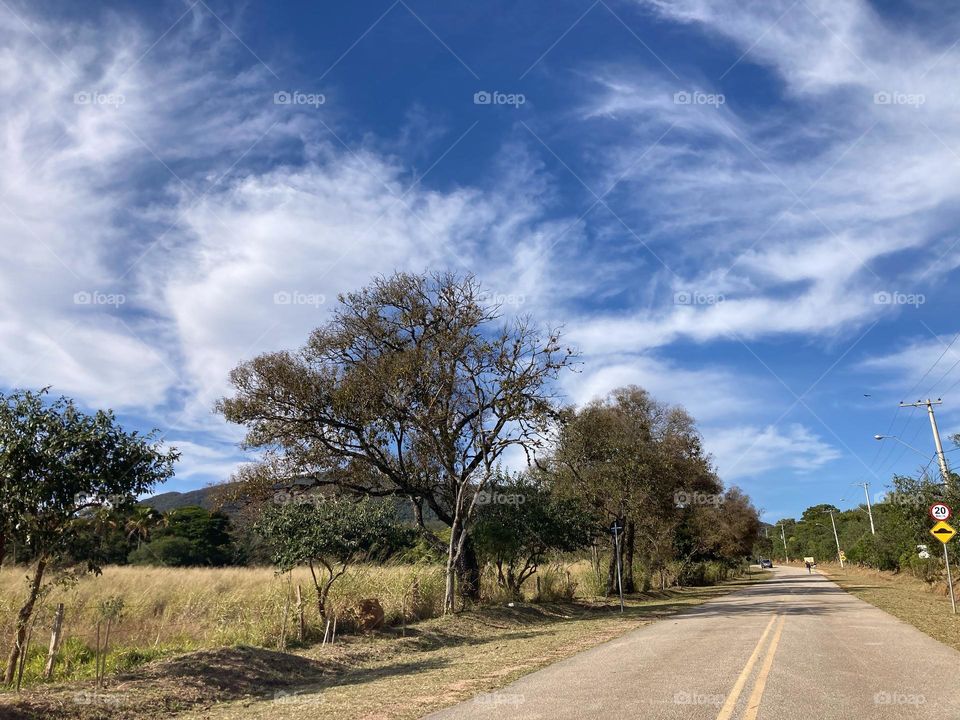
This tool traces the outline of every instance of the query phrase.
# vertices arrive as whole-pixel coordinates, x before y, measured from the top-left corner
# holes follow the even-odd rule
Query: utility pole
[[[869,519],[871,529],[871,533],[874,535],[876,534],[875,529],[874,522],[872,514],[872,510],[868,488],[870,487],[868,482],[863,483],[852,483],[855,485],[862,486],[864,489],[866,500]]]
[[[789,558],[788,554],[786,541],[785,536],[783,523],[781,520],[780,524],[781,534],[784,547],[785,557],[785,562],[789,563]]]
[[[840,546],[836,527],[833,513],[831,508],[829,511],[837,548],[838,558],[841,568],[845,567],[842,553]]]
[[[926,406],[928,413],[940,468],[944,483],[949,487],[951,481],[936,421],[933,405],[937,405],[942,404],[942,399],[939,398],[935,401],[928,398],[925,402],[920,400],[914,403],[900,403],[900,407],[917,407]]]

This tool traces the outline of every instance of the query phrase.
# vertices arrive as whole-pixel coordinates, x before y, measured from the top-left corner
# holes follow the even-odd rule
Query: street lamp
[[[874,435],[874,439],[881,441],[885,439],[891,439],[907,447],[913,451],[928,459],[928,461],[932,461],[932,457],[913,446],[903,441],[896,436],[888,435],[882,435],[878,434]],[[946,476],[944,476],[944,481],[939,483],[935,483],[933,484],[946,486],[948,485]]]
[[[887,439],[892,439],[928,459],[929,455],[902,440],[898,436],[876,434],[873,439],[880,441]]]

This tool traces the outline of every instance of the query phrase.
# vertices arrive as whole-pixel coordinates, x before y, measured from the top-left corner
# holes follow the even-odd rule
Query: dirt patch
[[[76,718],[86,720],[105,718],[138,718],[148,716],[173,714],[195,706],[246,698],[273,698],[280,691],[314,680],[328,670],[323,663],[303,656],[244,646],[195,652],[150,664],[136,671],[108,678],[104,688],[96,689],[91,682],[56,685],[12,695],[0,696],[0,718]]]

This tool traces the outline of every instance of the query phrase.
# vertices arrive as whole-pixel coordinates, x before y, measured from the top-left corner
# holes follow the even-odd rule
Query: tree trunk
[[[476,602],[480,601],[481,587],[481,570],[473,541],[465,530],[466,535],[456,568],[458,591],[461,599]]]
[[[451,533],[447,551],[447,558],[445,572],[445,591],[443,605],[443,615],[455,612],[455,596],[456,564],[458,560],[459,551],[461,544],[459,525],[454,517],[454,521],[451,525]]]
[[[444,614],[455,611],[455,595],[463,600],[478,602],[480,598],[480,576],[481,570],[472,539],[470,537],[468,531],[455,521],[451,528],[451,535],[448,551],[444,608]]]
[[[600,557],[600,552],[595,539],[591,545],[591,557],[592,567],[597,583],[598,588],[602,580],[602,565]]]
[[[7,684],[12,683],[14,679],[18,660],[26,637],[30,619],[37,599],[40,593],[43,575],[46,565],[46,561],[42,556],[38,561],[34,576],[31,582],[29,595],[27,600],[18,613],[14,641],[9,654],[4,679]]]
[[[316,593],[316,599],[319,617],[321,621],[326,620],[327,619],[326,610],[326,597],[321,585],[317,577],[313,562],[311,560],[308,565]]]
[[[625,529],[625,534],[623,540],[623,548],[624,556],[622,568],[623,576],[623,587],[624,593],[632,593],[636,592],[634,576],[634,559],[636,540],[636,529],[634,521],[628,520]]]

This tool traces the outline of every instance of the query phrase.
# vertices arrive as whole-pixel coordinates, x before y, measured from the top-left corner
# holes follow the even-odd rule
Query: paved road
[[[960,720],[960,654],[906,624],[848,594],[822,576],[793,568],[776,568],[774,579],[703,605],[674,618],[657,622],[532,674],[498,691],[428,716],[430,720],[488,719],[545,720],[601,719],[606,720],[759,720],[870,720],[918,718]]]

